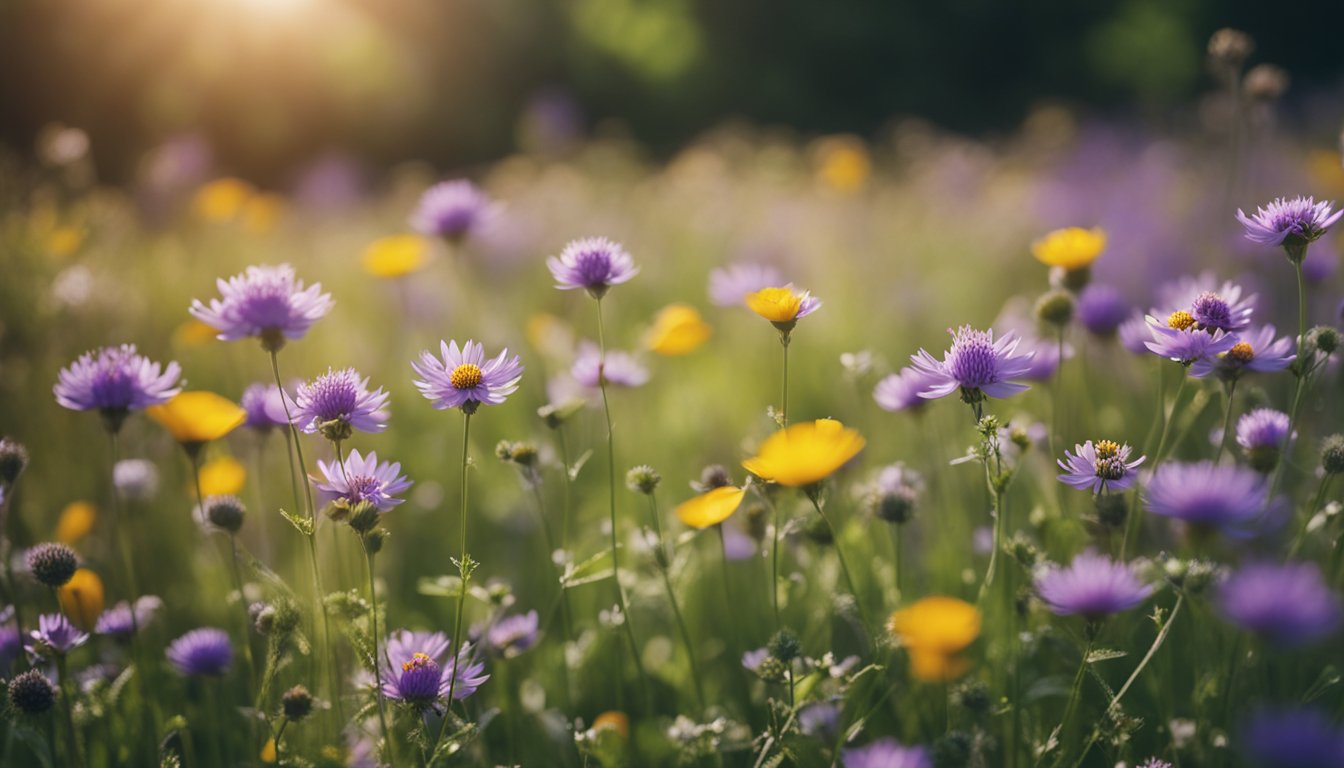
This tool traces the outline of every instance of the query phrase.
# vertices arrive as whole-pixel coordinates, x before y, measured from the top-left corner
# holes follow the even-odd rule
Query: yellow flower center
[[[1245,342],[1239,342],[1232,347],[1227,353],[1228,357],[1240,363],[1245,364],[1251,362],[1254,357],[1254,351],[1251,345]]]
[[[1187,330],[1196,325],[1196,319],[1188,312],[1183,310],[1179,310],[1170,314],[1167,320],[1168,327],[1173,329],[1182,331]]]
[[[796,319],[806,294],[795,293],[790,287],[768,287],[747,296],[745,302],[750,309],[767,320],[776,323],[788,322]]]
[[[1096,455],[1098,459],[1103,459],[1112,458],[1118,455],[1120,446],[1116,442],[1109,440],[1102,440],[1096,443],[1095,448]]]
[[[482,371],[476,364],[465,363],[456,367],[450,375],[450,382],[453,387],[460,390],[471,389],[479,385],[483,379]]]
[[[428,655],[418,652],[413,654],[411,660],[403,663],[402,667],[403,671],[408,671],[414,668],[421,668],[426,666],[433,661]]]

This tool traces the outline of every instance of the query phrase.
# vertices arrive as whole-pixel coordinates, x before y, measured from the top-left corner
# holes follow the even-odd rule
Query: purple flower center
[[[402,664],[402,672],[398,684],[398,689],[404,699],[414,702],[431,702],[438,697],[441,678],[441,667],[429,656],[423,653],[415,653],[410,660]]]
[[[581,283],[586,287],[592,288],[604,286],[610,276],[611,266],[610,254],[603,250],[586,250],[577,255],[575,265]]]
[[[91,385],[92,400],[105,409],[128,408],[134,400],[134,379],[125,368],[125,360],[118,356],[109,360],[110,366],[97,371]]]
[[[269,281],[258,281],[249,286],[248,295],[240,308],[245,320],[263,329],[280,329],[289,323],[291,315],[290,303],[292,287],[288,282],[281,279],[274,279]]]
[[[963,329],[955,333],[948,363],[948,373],[965,389],[979,389],[996,381],[996,352],[987,332],[970,329]]]
[[[1191,313],[1195,320],[1201,328],[1206,329],[1212,328],[1227,331],[1232,330],[1231,308],[1225,300],[1217,294],[1212,292],[1202,292],[1197,296],[1192,305]]]
[[[348,495],[349,499],[354,502],[367,501],[376,501],[382,494],[382,484],[376,477],[367,475],[354,475],[349,477],[347,483],[349,488]]]
[[[359,395],[357,382],[345,372],[320,377],[312,384],[309,395],[318,419],[324,421],[347,418],[356,408]]]

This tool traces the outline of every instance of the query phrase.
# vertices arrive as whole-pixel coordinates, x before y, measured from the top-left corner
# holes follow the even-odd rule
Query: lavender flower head
[[[298,388],[295,400],[294,422],[306,433],[320,433],[334,441],[347,439],[354,430],[373,433],[381,432],[386,428],[388,415],[385,409],[390,395],[381,388],[371,393],[368,389],[368,377],[362,378],[353,367],[339,370],[332,369]]]
[[[419,709],[430,708],[448,696],[455,674],[458,678],[453,693],[454,699],[461,700],[471,695],[489,678],[482,663],[471,663],[469,646],[464,646],[454,659],[449,670],[443,668],[444,659],[448,657],[451,643],[443,633],[415,632],[400,630],[387,638],[382,693],[385,698],[405,702]]]
[[[1243,449],[1251,466],[1258,471],[1265,472],[1271,471],[1277,464],[1281,452],[1290,440],[1291,423],[1288,414],[1269,408],[1258,408],[1243,414],[1238,421],[1236,433],[1238,445]]]
[[[1089,621],[1095,622],[1107,616],[1135,608],[1147,599],[1153,591],[1151,585],[1144,585],[1128,564],[1116,562],[1107,557],[1088,550],[1076,556],[1068,567],[1053,566],[1041,571],[1034,580],[1037,592],[1053,613],[1060,615],[1082,615]]]
[[[831,742],[837,737],[840,723],[840,708],[835,703],[827,701],[809,703],[798,710],[798,717],[799,727],[805,735],[816,737]]]
[[[708,292],[712,302],[718,306],[725,307],[742,306],[746,296],[768,287],[782,285],[786,283],[779,271],[772,266],[752,263],[740,263],[712,270],[710,274]]]
[[[1200,329],[1190,312],[1182,310],[1171,314],[1164,323],[1151,316],[1146,317],[1146,321],[1151,334],[1151,340],[1145,343],[1146,349],[1159,356],[1187,366],[1202,359],[1210,359],[1219,354],[1229,351],[1237,342],[1237,337],[1217,329],[1210,331]]]
[[[43,614],[39,616],[39,628],[30,632],[31,642],[26,647],[30,654],[37,656],[50,655],[63,656],[71,650],[84,644],[90,636],[76,627],[62,614]]]
[[[1200,379],[1214,372],[1221,378],[1229,381],[1237,379],[1243,372],[1274,372],[1286,369],[1296,358],[1294,340],[1287,337],[1275,338],[1276,328],[1272,325],[1267,325],[1259,329],[1239,334],[1236,343],[1224,353],[1213,358],[1204,357],[1195,361],[1190,368],[1190,375]]]
[[[1028,386],[1012,381],[1024,376],[1030,370],[1032,354],[1015,355],[1019,342],[1018,337],[1010,331],[995,342],[992,331],[978,331],[966,325],[954,331],[948,330],[953,336],[953,344],[940,362],[923,349],[911,357],[915,369],[930,378],[930,384],[918,394],[927,399],[936,399],[960,390],[967,402],[977,402],[982,395],[995,398],[1004,398],[1027,390]]]
[[[1139,355],[1146,355],[1151,353],[1147,345],[1153,337],[1149,329],[1145,315],[1139,311],[1135,311],[1130,317],[1122,322],[1117,329],[1117,335],[1123,347],[1132,354]]]
[[[1132,308],[1119,291],[1109,285],[1094,283],[1084,288],[1077,298],[1077,316],[1084,327],[1094,335],[1102,337],[1113,337],[1122,323],[1131,316]]]
[[[1240,732],[1244,755],[1255,765],[1270,768],[1336,768],[1344,763],[1344,733],[1322,712],[1311,708],[1283,711],[1263,711],[1254,715]]]
[[[1344,210],[1331,213],[1332,202],[1327,201],[1315,202],[1313,198],[1300,196],[1292,199],[1279,198],[1260,208],[1249,217],[1239,208],[1236,217],[1243,225],[1247,239],[1263,245],[1283,246],[1292,260],[1299,263],[1305,255],[1306,246],[1319,238],[1344,215]]]
[[[491,625],[486,633],[486,640],[492,653],[505,658],[513,658],[531,648],[537,642],[539,629],[539,617],[536,610],[532,610],[525,614],[517,614],[503,618]]]
[[[548,257],[547,264],[560,290],[583,288],[596,299],[601,299],[611,286],[627,282],[639,272],[630,256],[620,244],[605,238],[597,237],[575,240],[568,244],[558,257]]]
[[[190,677],[205,676],[222,676],[232,663],[233,650],[229,636],[223,629],[204,627],[191,630],[174,640],[165,651],[169,661],[180,674]]]
[[[400,474],[401,467],[399,463],[379,462],[375,451],[362,457],[358,450],[351,450],[343,465],[339,461],[326,462],[318,460],[318,466],[326,480],[314,482],[326,501],[341,501],[352,507],[364,502],[371,504],[380,512],[385,512],[405,501],[396,497],[408,490],[413,483]]]
[[[1146,457],[1142,456],[1132,462],[1128,460],[1132,450],[1131,446],[1103,439],[1095,444],[1089,439],[1083,444],[1075,446],[1075,455],[1065,451],[1065,460],[1056,460],[1065,473],[1057,476],[1060,481],[1079,490],[1089,490],[1094,494],[1110,491],[1122,491],[1133,486],[1138,476],[1134,470],[1145,461]]]
[[[431,401],[435,409],[460,408],[471,414],[482,404],[499,405],[517,390],[523,369],[518,356],[509,358],[507,348],[494,358],[486,360],[483,346],[469,339],[460,349],[455,341],[450,343],[441,341],[441,360],[424,350],[418,362],[412,362],[412,368],[421,378],[413,382],[422,394]]]
[[[219,331],[218,338],[222,340],[236,340],[258,336],[264,349],[270,352],[278,351],[289,340],[297,340],[307,333],[312,324],[327,314],[335,303],[329,294],[321,293],[320,282],[305,288],[303,281],[297,279],[291,265],[284,264],[277,266],[250,266],[243,273],[224,280],[216,280],[221,299],[211,299],[208,306],[194,299],[189,311],[193,316]]]
[[[274,427],[287,427],[286,398],[291,411],[297,410],[292,399],[274,384],[258,382],[247,387],[242,396],[240,404],[246,414],[244,426],[263,434],[269,433]]]
[[[159,474],[156,464],[144,459],[123,459],[116,462],[112,470],[113,483],[121,497],[132,500],[145,501],[153,498],[159,489]]]
[[[1147,487],[1146,504],[1148,511],[1156,515],[1180,520],[1193,525],[1233,530],[1259,518],[1266,508],[1266,501],[1269,489],[1265,479],[1255,472],[1240,467],[1214,464],[1208,460],[1196,463],[1167,462],[1157,470]]]
[[[1296,647],[1320,641],[1337,632],[1344,617],[1344,610],[1339,597],[1330,590],[1316,565],[1308,562],[1290,562],[1282,564],[1261,563],[1245,565],[1222,582],[1216,593],[1215,602],[1223,616],[1234,625],[1262,636],[1274,644],[1283,647]]]
[[[436,183],[423,193],[410,219],[410,226],[419,234],[453,240],[460,240],[477,230],[498,210],[486,195],[474,184],[466,179]]]
[[[897,373],[890,374],[879,381],[874,390],[873,396],[878,405],[885,410],[892,412],[908,410],[918,411],[927,401],[918,394],[935,382],[928,374],[906,366]]]
[[[629,353],[617,350],[608,350],[604,357],[600,348],[592,342],[586,340],[580,343],[578,352],[571,368],[571,376],[582,386],[591,389],[597,389],[604,383],[621,387],[638,387],[648,382],[650,376],[648,371]]]
[[[905,747],[892,738],[882,738],[862,747],[843,750],[842,761],[844,768],[933,768],[934,764],[928,752],[922,747]]]
[[[749,671],[756,672],[760,669],[762,664],[770,657],[770,650],[766,647],[761,647],[743,653],[741,660],[742,666]]]
[[[128,638],[135,633],[137,629],[144,627],[152,621],[162,607],[162,600],[155,596],[148,595],[138,598],[135,602],[133,612],[130,604],[126,601],[120,601],[100,615],[95,626],[95,633],[120,639]]]
[[[1194,276],[1188,275],[1161,285],[1157,290],[1159,310],[1150,312],[1155,316],[1164,316],[1171,310],[1183,310],[1192,314],[1198,324],[1213,323],[1205,325],[1205,329],[1218,328],[1225,330],[1235,330],[1227,326],[1243,327],[1248,324],[1255,310],[1258,297],[1254,294],[1245,294],[1241,286],[1231,280],[1220,283],[1212,272],[1204,272]]]
[[[176,361],[163,366],[137,353],[136,345],[124,344],[85,353],[69,366],[60,371],[53,393],[59,405],[74,410],[99,410],[111,432],[117,431],[130,411],[165,403],[181,391],[180,368]]]

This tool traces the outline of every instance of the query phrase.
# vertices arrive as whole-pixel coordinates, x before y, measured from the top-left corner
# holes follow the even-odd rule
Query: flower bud
[[[632,491],[648,495],[653,493],[661,481],[661,475],[649,465],[639,465],[629,470],[626,476],[626,485]]]
[[[1073,296],[1069,291],[1056,289],[1048,292],[1040,296],[1035,305],[1035,316],[1042,323],[1061,328],[1069,323],[1073,317],[1076,304]]]
[[[76,554],[69,546],[59,543],[42,543],[27,551],[26,562],[29,570],[38,581],[54,589],[64,586],[73,576],[78,567],[78,559]]]
[[[245,508],[241,500],[233,496],[214,496],[206,498],[206,517],[209,522],[216,527],[231,534],[237,533],[242,526],[245,516]]]
[[[1330,475],[1344,473],[1344,435],[1333,434],[1323,440],[1321,454],[1321,465],[1324,471]]]
[[[304,685],[296,685],[282,694],[282,710],[285,717],[291,721],[298,722],[304,719],[311,713],[313,706],[313,696]]]
[[[15,676],[8,684],[8,697],[13,708],[26,715],[39,715],[45,713],[54,706],[56,698],[56,689],[48,679],[36,668]]]
[[[732,485],[732,479],[724,465],[714,464],[703,468],[699,480],[690,482],[692,489],[702,494],[717,488]]]
[[[12,485],[22,473],[28,464],[28,455],[24,445],[7,438],[0,438],[0,485]]]

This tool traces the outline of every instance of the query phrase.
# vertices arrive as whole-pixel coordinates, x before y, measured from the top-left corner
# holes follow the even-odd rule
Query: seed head
[[[627,487],[632,491],[648,495],[653,493],[661,481],[661,475],[649,465],[639,465],[629,470],[626,477]]]
[[[55,704],[56,690],[50,681],[37,669],[33,669],[15,676],[8,684],[8,695],[11,705],[20,712],[27,715],[40,715],[51,709]]]
[[[69,546],[59,543],[44,543],[36,546],[28,551],[26,560],[29,570],[38,581],[54,589],[64,586],[71,579],[78,567],[78,559],[76,554]]]
[[[1334,433],[1323,440],[1321,455],[1321,464],[1324,471],[1328,474],[1337,474],[1344,473],[1344,435]]]
[[[296,685],[284,693],[282,697],[282,710],[286,718],[291,721],[298,722],[304,719],[311,713],[313,706],[313,696],[304,685]]]
[[[231,534],[237,533],[241,528],[246,514],[244,504],[235,496],[214,496],[206,498],[206,518],[214,526]]]
[[[1073,317],[1076,304],[1074,297],[1068,290],[1056,289],[1043,294],[1037,301],[1035,305],[1035,314],[1038,320],[1049,325],[1060,327],[1067,325]]]
[[[13,484],[22,473],[28,464],[28,453],[23,445],[6,437],[0,439],[0,485],[8,486]]]

